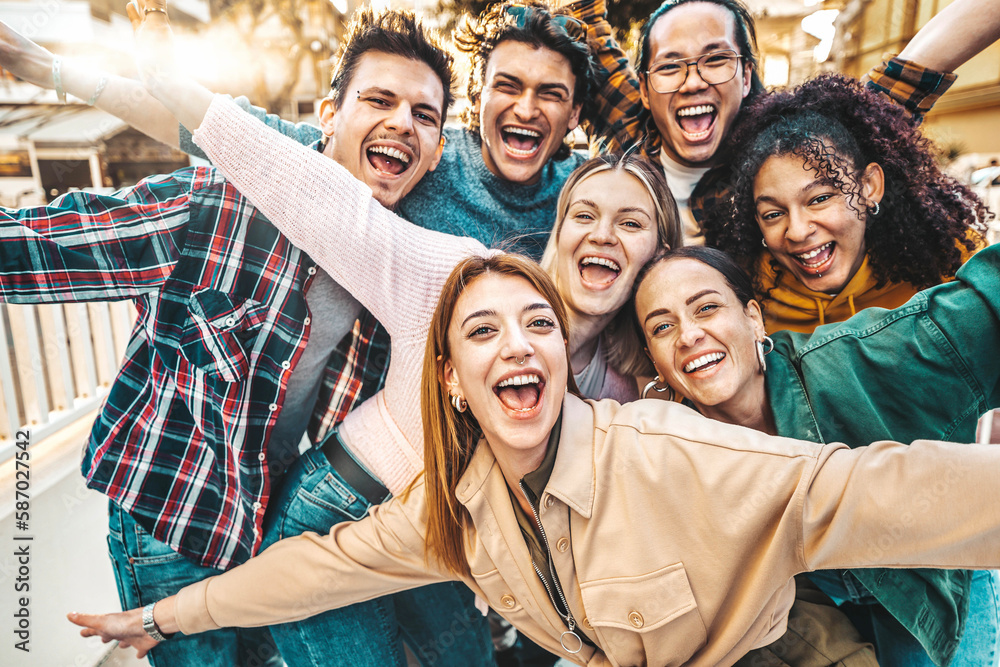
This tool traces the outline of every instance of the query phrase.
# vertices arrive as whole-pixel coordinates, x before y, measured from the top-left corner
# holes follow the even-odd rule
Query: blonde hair
[[[469,575],[465,546],[466,531],[470,524],[470,517],[466,509],[458,503],[455,492],[459,480],[464,473],[482,433],[475,416],[469,411],[459,413],[453,407],[444,375],[445,363],[451,359],[448,333],[458,299],[467,287],[485,274],[521,277],[528,281],[551,306],[564,338],[568,337],[565,309],[557,290],[551,279],[534,261],[516,254],[496,254],[488,257],[473,256],[458,264],[447,279],[431,322],[425,354],[421,388],[425,459],[424,476],[428,515],[426,541],[428,558],[435,558],[448,570],[458,575]],[[572,375],[567,375],[568,389],[578,394]],[[569,370],[569,352],[567,347],[566,363]]]
[[[541,266],[557,284],[558,239],[567,216],[573,191],[585,179],[594,174],[609,171],[617,173],[626,172],[636,178],[646,189],[654,204],[658,245],[660,249],[675,249],[682,245],[682,232],[676,203],[661,170],[649,160],[634,152],[605,154],[589,159],[573,171],[562,188],[558,199],[556,221],[541,260]],[[602,333],[604,351],[609,364],[618,372],[627,376],[648,375],[651,367],[644,350],[644,340],[636,334],[632,321],[632,304],[631,299],[616,314]]]

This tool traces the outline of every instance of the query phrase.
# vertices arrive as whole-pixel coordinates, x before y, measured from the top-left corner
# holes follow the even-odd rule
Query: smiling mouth
[[[601,287],[605,287],[612,284],[621,273],[621,269],[620,265],[610,259],[599,257],[585,257],[579,261],[579,269],[581,277],[585,283]]]
[[[373,145],[366,148],[366,153],[369,163],[379,172],[386,175],[397,176],[403,173],[410,167],[412,160],[410,155],[399,149],[380,145]]]
[[[676,112],[676,121],[688,141],[697,141],[703,139],[709,135],[714,125],[718,113],[716,107],[710,104],[700,105],[682,108]]]
[[[708,353],[697,358],[685,365],[683,369],[684,373],[688,374],[713,368],[719,364],[727,355],[722,352]]]
[[[510,154],[516,157],[532,157],[537,153],[541,145],[543,137],[542,133],[537,131],[526,128],[511,126],[501,128],[500,134],[505,147]]]
[[[807,271],[818,274],[824,272],[832,261],[836,242],[832,241],[809,251],[802,253],[789,253],[791,257]]]
[[[539,405],[544,385],[537,374],[525,374],[508,378],[498,383],[493,390],[505,408],[516,415],[529,413]]]

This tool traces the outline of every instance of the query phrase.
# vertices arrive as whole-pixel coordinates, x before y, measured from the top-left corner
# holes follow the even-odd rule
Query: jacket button
[[[503,606],[508,609],[512,608],[516,605],[516,601],[514,597],[508,594],[506,594],[501,597],[500,601]]]
[[[550,507],[554,504],[555,500],[551,495],[548,495],[544,501],[545,507]]]
[[[644,624],[644,620],[641,614],[636,611],[632,611],[628,617],[630,624],[636,628],[641,628]]]
[[[590,622],[588,617],[584,617],[583,621],[582,622],[585,627],[592,630],[592,626]]]
[[[307,326],[311,324],[311,318],[307,316],[303,320],[303,324]]]
[[[569,540],[564,537],[558,540],[557,544],[557,548],[559,552],[566,552],[569,547]]]
[[[236,323],[236,319],[233,317],[227,317],[225,321],[225,326],[230,327],[234,326]]]
[[[268,406],[268,410],[272,412],[276,411],[278,408],[277,404],[273,403]]]
[[[307,269],[307,274],[311,276],[316,274],[318,269],[314,266],[312,266]]]

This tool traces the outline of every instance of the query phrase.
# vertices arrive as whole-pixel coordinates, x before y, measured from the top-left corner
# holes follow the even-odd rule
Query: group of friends
[[[0,66],[32,83],[87,99],[152,136],[213,163],[147,179],[107,196],[71,191],[43,207],[0,211],[0,300],[15,303],[132,299],[139,311],[125,359],[90,435],[82,462],[87,484],[109,496],[109,548],[124,613],[69,615],[84,633],[135,647],[155,665],[406,665],[404,643],[423,665],[551,664],[558,657],[583,665],[999,665],[1000,659],[1000,493],[995,483],[1000,449],[973,443],[978,418],[1000,405],[1000,249],[982,246],[990,214],[971,190],[939,169],[918,122],[955,79],[953,69],[1000,37],[1000,9],[994,0],[958,0],[934,17],[898,55],[858,80],[824,75],[791,90],[765,92],[758,75],[754,18],[740,0],[668,0],[645,21],[634,61],[614,41],[603,0],[556,4],[502,2],[458,24],[453,43],[472,60],[462,128],[443,127],[453,96],[452,57],[410,12],[357,10],[315,126],[285,122],[246,101],[213,94],[173,69],[164,0],[132,0],[140,80],[122,79],[57,57],[4,26],[0,32]],[[564,139],[579,124],[591,138],[594,158],[570,149]]]

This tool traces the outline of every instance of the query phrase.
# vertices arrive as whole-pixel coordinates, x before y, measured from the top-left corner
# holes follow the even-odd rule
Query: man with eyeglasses
[[[606,0],[579,0],[565,4],[572,15],[588,24],[588,33],[598,62],[600,87],[590,128],[592,141],[603,150],[621,150],[637,145],[644,155],[660,163],[681,213],[686,245],[705,243],[701,225],[705,210],[728,199],[730,176],[724,143],[743,106],[765,91],[758,74],[755,22],[751,11],[739,0],[668,0],[652,13],[641,31],[635,68],[615,41],[606,18]],[[928,66],[919,66],[911,60],[894,58],[869,72],[869,86],[898,102],[919,120],[951,85],[955,75],[934,69],[941,51],[949,47],[942,38],[910,55]],[[966,60],[973,52],[963,54]]]

